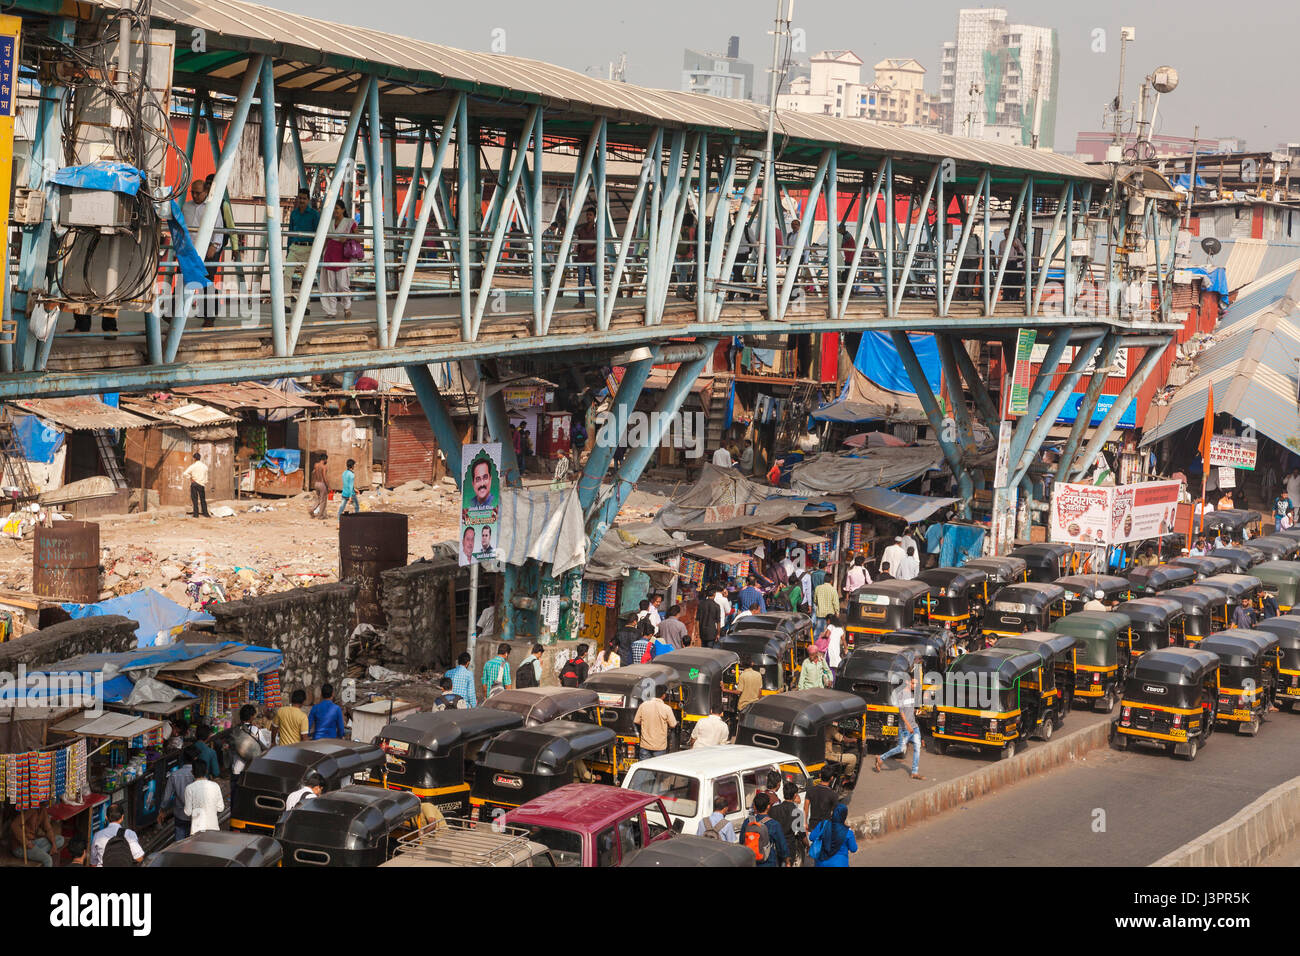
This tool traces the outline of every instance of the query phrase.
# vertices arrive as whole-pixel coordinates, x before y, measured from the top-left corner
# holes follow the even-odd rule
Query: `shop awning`
[[[906,494],[879,488],[864,488],[856,490],[853,494],[854,504],[865,510],[901,520],[910,524],[923,520],[936,512],[957,502],[958,498],[943,498]]]
[[[726,565],[733,565],[750,559],[748,555],[727,551],[705,544],[698,544],[684,549],[685,553],[704,560]]]
[[[83,714],[65,719],[53,725],[51,729],[60,733],[76,734],[104,739],[122,740],[129,739],[162,727],[162,721],[156,719],[141,717],[120,713],[106,713],[98,716],[90,716]]]
[[[39,399],[21,399],[11,403],[16,408],[71,431],[91,431],[103,429],[130,429],[152,425],[151,420],[108,405],[93,396],[77,396],[75,397]]]
[[[792,526],[768,524],[757,524],[744,529],[746,535],[768,541],[794,540],[804,544],[817,545],[828,543],[828,538]]]
[[[264,411],[286,409],[319,409],[319,404],[294,394],[253,382],[244,382],[235,384],[218,384],[189,386],[173,389],[176,393],[228,411],[245,410]]]

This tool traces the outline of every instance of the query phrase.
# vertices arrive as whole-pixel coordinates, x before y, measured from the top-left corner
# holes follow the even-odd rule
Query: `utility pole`
[[[777,0],[777,10],[774,22],[772,66],[770,70],[768,112],[763,160],[764,167],[763,186],[760,207],[761,224],[758,255],[755,276],[764,275],[769,284],[772,278],[766,274],[764,266],[767,254],[771,249],[768,238],[768,225],[770,217],[774,214],[771,205],[774,199],[775,181],[773,151],[777,96],[787,68],[782,62],[782,38],[788,36],[792,19],[794,0]]]
[[[1118,207],[1118,170],[1122,157],[1122,139],[1121,132],[1126,56],[1126,44],[1135,38],[1135,27],[1121,27],[1119,80],[1114,105],[1114,124],[1112,145],[1106,157],[1112,166],[1112,178],[1108,208],[1107,235],[1107,314],[1110,315],[1117,298],[1118,285],[1114,272],[1116,246],[1120,238],[1113,233]]]
[[[1199,123],[1194,128],[1194,133],[1192,143],[1192,150],[1188,191],[1188,201],[1183,224],[1184,228],[1190,228],[1190,218],[1195,197],[1195,185],[1197,173],[1197,154],[1199,135]]]

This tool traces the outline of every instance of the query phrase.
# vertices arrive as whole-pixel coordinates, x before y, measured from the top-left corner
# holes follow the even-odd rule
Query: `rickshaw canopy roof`
[[[555,720],[548,723],[508,731],[489,740],[480,753],[479,761],[484,767],[530,773],[554,773],[569,765],[572,760],[613,745],[618,738],[612,729],[602,726],[563,720]]]
[[[1274,534],[1250,539],[1250,545],[1259,549],[1271,549],[1294,555],[1300,548],[1300,542],[1288,535]]]
[[[1066,615],[1052,624],[1053,631],[1085,639],[1093,635],[1106,637],[1113,641],[1118,633],[1129,626],[1130,620],[1126,614],[1116,611],[1101,611],[1085,610]]]
[[[282,816],[276,826],[275,837],[282,842],[302,843],[341,849],[354,849],[374,847],[402,822],[420,814],[420,799],[410,792],[362,785],[350,785],[303,801]]]
[[[994,605],[1019,604],[1040,608],[1063,599],[1066,591],[1057,584],[1034,582],[1019,582],[1004,586],[998,591],[994,601]]]
[[[679,835],[671,839],[658,841],[635,852],[621,864],[625,867],[752,867],[756,865],[754,853],[747,847],[732,843],[690,835]]]
[[[623,666],[589,676],[582,686],[598,691],[621,691],[625,693],[630,690],[642,687],[647,680],[653,682],[656,688],[661,687],[671,689],[680,685],[680,679],[675,668],[657,663],[643,663]]]
[[[1209,672],[1217,669],[1220,663],[1218,655],[1198,648],[1170,647],[1147,652],[1137,659],[1131,677],[1141,680],[1167,684],[1188,686],[1199,684]]]
[[[384,726],[379,738],[407,743],[425,748],[443,756],[453,748],[473,740],[522,726],[524,719],[522,714],[487,706],[480,707],[416,713]],[[503,693],[523,693],[516,691],[508,691]]]
[[[289,789],[296,788],[308,772],[315,771],[327,780],[334,780],[382,765],[385,759],[383,751],[373,743],[339,739],[321,739],[276,746],[249,762],[246,772],[252,777],[281,778]]]
[[[1234,657],[1244,659],[1252,663],[1262,654],[1275,651],[1279,645],[1279,636],[1269,632],[1253,629],[1242,629],[1241,628],[1216,632],[1205,637],[1198,644],[1198,648],[1219,654],[1221,659]],[[1231,659],[1223,663],[1235,663]]]
[[[810,736],[834,721],[863,714],[866,706],[860,697],[850,693],[822,688],[791,691],[763,697],[751,704],[740,716],[740,725],[788,735]],[[758,725],[759,720],[768,726]]]
[[[247,832],[208,830],[190,836],[168,846],[157,853],[149,863],[150,867],[274,867],[282,858],[282,847],[272,836]]]
[[[1139,566],[1131,568],[1127,573],[1128,579],[1135,590],[1154,590],[1165,589],[1185,583],[1192,583],[1196,578],[1196,572],[1192,568],[1179,565],[1162,564],[1153,566]]]
[[[1266,561],[1273,560],[1281,560],[1294,553],[1296,544],[1289,539],[1271,540],[1263,538],[1256,538],[1250,540],[1246,546],[1248,550],[1260,555],[1262,560]]]
[[[1198,611],[1226,602],[1227,596],[1223,589],[1196,585],[1187,585],[1160,592],[1160,597],[1176,600],[1184,606],[1185,611],[1194,610]]]
[[[950,568],[946,567],[929,569],[920,573],[917,579],[926,582],[936,588],[943,589],[953,589],[962,591],[987,581],[989,576],[986,570],[966,566],[959,568]]]
[[[977,674],[989,674],[995,677],[1000,688],[1011,687],[1014,681],[1028,672],[1041,666],[1044,660],[1040,653],[1012,648],[1004,648],[999,646],[970,653],[958,658],[949,668],[948,675]]]
[[[1254,629],[1277,635],[1282,646],[1290,648],[1300,648],[1300,616],[1280,615],[1257,622]]]
[[[1065,576],[1057,579],[1055,583],[1068,591],[1085,594],[1090,598],[1094,596],[1094,592],[1101,591],[1107,596],[1130,590],[1131,582],[1125,578],[1111,575],[1097,574],[1081,574]]]
[[[967,561],[962,567],[984,570],[993,580],[1004,581],[1017,574],[1025,573],[1028,566],[1024,558],[1010,555],[975,558]]]
[[[1147,624],[1159,624],[1164,626],[1183,617],[1185,613],[1184,606],[1176,600],[1159,596],[1134,599],[1121,604],[1115,609],[1118,613],[1126,615],[1132,625]]]
[[[1229,574],[1217,574],[1203,579],[1199,582],[1200,586],[1221,591],[1231,600],[1240,600],[1241,597],[1259,589],[1262,585],[1261,579],[1253,575]]]
[[[599,696],[595,690],[584,687],[547,686],[505,690],[490,697],[482,703],[479,709],[488,708],[522,716],[525,721],[545,723],[598,704]]]
[[[1039,654],[1044,663],[1050,662],[1059,656],[1067,653],[1077,645],[1078,641],[1074,635],[1040,631],[1035,631],[999,639],[998,648],[1017,649]]]
[[[1222,528],[1232,531],[1239,531],[1250,524],[1259,522],[1263,519],[1260,512],[1244,509],[1221,509],[1206,514],[1203,518],[1203,530],[1209,530]]]
[[[1293,527],[1286,529],[1275,529],[1271,536],[1276,537],[1285,537],[1300,542],[1300,528]]]
[[[790,645],[789,638],[779,633],[767,631],[741,631],[721,636],[716,643],[720,648],[732,651],[743,657],[748,656],[756,660],[761,655],[779,659],[783,656]]]
[[[1013,556],[1024,558],[1027,562],[1031,559],[1041,560],[1048,557],[1059,559],[1073,553],[1074,547],[1066,543],[1047,542],[1020,546],[1013,549],[1010,553]]]
[[[1300,562],[1294,561],[1271,561],[1255,567],[1252,576],[1256,578],[1262,583],[1277,585],[1287,583],[1295,584],[1300,582]]]
[[[885,643],[898,646],[922,646],[934,656],[940,656],[945,648],[946,643],[942,635],[942,629],[932,628],[905,628],[889,632],[882,636],[881,643]]]
[[[1264,555],[1261,551],[1246,546],[1244,547],[1226,547],[1213,549],[1210,553],[1210,557],[1221,557],[1227,559],[1235,566],[1239,568],[1251,567],[1263,561]]]
[[[721,648],[688,647],[660,655],[655,661],[675,668],[682,682],[702,684],[711,684],[720,678],[726,669],[738,663],[739,655],[732,650]]]
[[[903,645],[882,643],[855,647],[843,661],[841,667],[841,675],[847,677],[861,677],[871,674],[908,674],[924,655],[918,645]]]
[[[852,601],[856,604],[879,604],[885,602],[869,599],[875,597],[883,597],[888,599],[888,603],[900,605],[910,603],[928,594],[932,588],[924,580],[903,580],[893,579],[864,585],[852,594]]]
[[[1205,576],[1232,571],[1236,565],[1233,561],[1225,557],[1212,555],[1197,556],[1185,555],[1172,559],[1168,563],[1172,565],[1191,568],[1199,574]]]

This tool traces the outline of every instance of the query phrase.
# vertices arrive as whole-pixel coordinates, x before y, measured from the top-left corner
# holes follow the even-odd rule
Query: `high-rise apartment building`
[[[794,111],[859,119],[900,127],[927,127],[932,125],[933,98],[924,91],[925,68],[914,58],[893,58],[880,61],[874,68],[874,79],[869,83],[862,82],[863,61],[850,50],[830,50],[820,52],[811,58],[809,77],[793,80],[788,91],[778,97],[778,108]]]
[[[739,36],[731,36],[726,54],[705,52],[689,49],[684,50],[682,81],[681,90],[734,99],[751,100],[754,93],[754,63],[739,58]]]

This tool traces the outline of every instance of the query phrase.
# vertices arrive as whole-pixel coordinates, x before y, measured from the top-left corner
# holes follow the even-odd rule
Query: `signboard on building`
[[[1232,436],[1212,435],[1210,441],[1210,452],[1209,465],[1248,470],[1255,470],[1257,455],[1257,441],[1253,438],[1243,438]]]
[[[1052,541],[1081,545],[1112,545],[1156,538],[1171,533],[1175,526],[1181,482],[1164,481],[1105,487],[1101,486],[1057,483],[1053,486],[1049,534]]]
[[[1018,333],[1009,400],[1008,414],[1014,416],[1028,414],[1029,393],[1031,386],[1031,369],[1033,350],[1037,331],[1030,329],[1021,329]]]
[[[464,467],[460,532],[459,565],[464,566],[476,564],[483,560],[495,558],[497,552],[500,514],[501,468],[501,443],[468,443],[462,446],[462,460]]]

